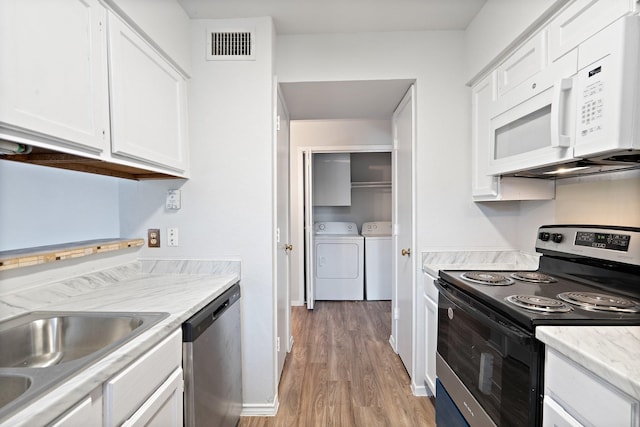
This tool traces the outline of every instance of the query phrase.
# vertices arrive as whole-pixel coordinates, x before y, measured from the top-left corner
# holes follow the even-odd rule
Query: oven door
[[[536,426],[539,422],[541,411],[541,377],[542,357],[541,345],[530,332],[524,330],[461,291],[450,286],[446,282],[438,281],[437,285],[440,291],[438,314],[437,375],[445,390],[471,427],[480,426]],[[446,420],[440,420],[439,427],[456,424],[448,424]]]

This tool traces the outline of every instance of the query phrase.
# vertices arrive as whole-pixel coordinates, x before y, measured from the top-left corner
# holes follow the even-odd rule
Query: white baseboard
[[[254,416],[261,417],[270,416],[274,416],[278,413],[279,403],[278,396],[276,395],[273,403],[259,404],[244,403],[242,409],[241,416]]]
[[[427,392],[427,389],[425,385],[416,385],[412,380],[411,385],[411,389],[414,396],[427,396],[431,395]]]
[[[304,306],[304,301],[296,300],[292,300],[290,304],[292,305],[290,306]]]
[[[394,352],[397,354],[397,349],[395,339],[392,334],[389,339],[389,342]]]

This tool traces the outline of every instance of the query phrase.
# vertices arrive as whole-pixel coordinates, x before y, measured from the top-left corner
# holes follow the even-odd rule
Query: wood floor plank
[[[393,427],[435,426],[435,412],[431,399],[424,397],[416,397],[411,394],[410,380],[402,362],[390,347],[391,305],[389,301],[340,301],[332,302],[318,301],[314,310],[308,310],[304,307],[292,307],[292,330],[294,345],[286,360],[279,387],[279,411],[275,417],[242,417],[239,427],[324,427],[328,426],[343,427],[378,426]]]

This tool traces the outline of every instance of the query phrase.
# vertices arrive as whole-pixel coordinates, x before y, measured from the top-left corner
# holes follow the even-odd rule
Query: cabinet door
[[[428,297],[425,297],[425,317],[426,321],[425,354],[425,379],[427,384],[433,395],[435,395],[436,385],[436,364],[438,320],[437,316],[438,312],[437,302]]]
[[[109,427],[119,425],[132,416],[181,365],[182,359],[182,330],[177,330],[162,342],[142,356],[114,377],[104,383],[104,426]]]
[[[472,195],[476,198],[496,198],[498,195],[498,177],[491,176],[487,174],[489,158],[489,146],[491,139],[490,117],[489,113],[496,96],[495,91],[495,73],[492,73],[472,88]]]
[[[51,427],[74,427],[97,426],[101,425],[102,421],[102,399],[101,388],[98,388],[66,413],[61,416],[58,420],[52,423]]]
[[[349,153],[318,153],[313,155],[313,206],[351,206],[351,165]]]
[[[0,135],[9,139],[14,135],[34,134],[57,145],[86,149],[90,152],[98,153],[107,147],[109,139],[108,85],[105,18],[106,12],[97,0],[51,0],[35,2],[20,0],[3,0],[0,4],[0,95]]]
[[[576,0],[555,18],[551,22],[548,27],[549,37],[549,55],[553,62],[568,52],[603,28],[622,16],[634,10],[629,0]]]
[[[545,398],[550,397],[570,415],[578,421],[586,425],[597,427],[619,426],[624,427],[638,427],[639,423],[638,414],[640,414],[640,402],[584,368],[553,349],[547,347],[545,355],[545,367],[544,390]],[[543,413],[543,418],[547,416]]]
[[[123,427],[177,427],[183,425],[183,370],[179,368],[171,374],[171,375],[138,410],[134,415],[123,424]]]
[[[185,171],[187,167],[187,105],[186,81],[177,71],[144,40],[115,15],[108,13],[109,33],[109,57],[112,133],[112,152],[117,155],[135,159],[165,167],[178,171]]]

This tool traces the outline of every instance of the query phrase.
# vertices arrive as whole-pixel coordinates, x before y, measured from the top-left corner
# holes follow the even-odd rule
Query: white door
[[[307,309],[313,309],[315,300],[314,272],[315,268],[314,261],[315,260],[313,236],[313,199],[312,192],[313,184],[312,180],[313,174],[313,162],[311,151],[304,151],[303,155],[304,169],[304,230],[305,252],[305,276]]]
[[[276,178],[276,246],[277,314],[277,357],[278,379],[281,375],[290,341],[290,296],[289,292],[290,280],[290,265],[289,254],[292,249],[290,242],[290,226],[289,215],[290,211],[289,198],[289,120],[287,111],[279,90],[277,96],[277,110],[276,125],[277,139],[275,160]]]
[[[392,186],[394,203],[393,212],[393,245],[394,249],[393,260],[394,291],[392,297],[393,316],[391,341],[410,375],[413,376],[412,364],[413,360],[413,319],[415,254],[410,253],[414,247],[413,216],[413,166],[412,156],[414,141],[414,136],[415,86],[412,85],[394,113],[393,118],[393,169],[394,173]]]

